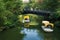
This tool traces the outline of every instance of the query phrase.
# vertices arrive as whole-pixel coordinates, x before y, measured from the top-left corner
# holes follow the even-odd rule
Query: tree
[[[13,24],[14,23],[18,20],[17,17],[21,12],[20,13],[21,9],[20,11],[21,7],[21,0],[0,0],[0,26],[7,25],[8,25],[8,26]]]
[[[56,11],[56,9],[58,5],[58,0],[45,0],[42,7],[44,10],[52,11],[52,12]]]

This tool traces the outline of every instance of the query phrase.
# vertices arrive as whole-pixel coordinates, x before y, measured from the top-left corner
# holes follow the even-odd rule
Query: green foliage
[[[45,0],[43,4],[43,9],[46,10],[52,11],[56,11],[56,9],[58,5],[58,0]]]
[[[52,11],[53,12],[57,12],[53,14],[55,15],[53,17],[56,19],[60,17],[60,4],[59,6],[60,2],[57,1],[59,0],[44,0],[42,4],[38,3],[37,3],[33,0],[29,3],[25,4],[22,3],[22,0],[0,0],[0,26],[6,25],[10,25],[14,23],[16,20],[17,22],[17,16],[22,13],[20,12],[23,12],[23,9],[27,6],[31,8],[39,9]],[[50,16],[50,18],[51,18],[51,17]]]
[[[6,25],[8,26],[13,24],[17,21],[17,17],[20,13],[21,9],[20,11],[21,7],[20,9],[21,5],[21,0],[0,0],[0,27]]]

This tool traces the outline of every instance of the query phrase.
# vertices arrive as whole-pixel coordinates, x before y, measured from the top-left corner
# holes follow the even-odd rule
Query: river
[[[0,40],[60,40],[60,29],[59,28],[55,28],[54,31],[55,32],[49,33],[44,32],[40,27],[40,29],[36,29],[35,27],[35,29],[31,28],[26,28],[22,27],[22,30],[20,27],[16,27],[16,28],[9,29],[2,32],[0,32]]]

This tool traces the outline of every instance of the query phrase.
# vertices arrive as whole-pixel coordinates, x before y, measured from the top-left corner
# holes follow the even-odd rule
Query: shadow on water
[[[59,35],[60,31],[59,33],[59,29],[55,28],[54,31],[54,32],[49,33],[45,32],[39,27],[39,29],[30,27],[31,28],[22,28],[24,29],[20,31],[26,35],[24,36],[23,40],[60,40],[60,34]]]
[[[43,40],[42,34],[40,32],[40,38],[38,34],[39,30],[35,29],[32,29],[24,28],[21,32],[25,34],[27,36],[24,36],[23,40]]]
[[[24,35],[25,34],[21,34],[19,33],[21,29],[19,28],[18,30],[18,26],[17,28],[12,28],[2,32],[0,32],[0,40],[22,40],[22,39]]]
[[[31,28],[30,28],[18,27],[6,30],[7,31],[0,32],[0,40],[60,40],[60,33],[59,29],[55,28],[54,32],[50,33],[48,33],[44,32],[39,26],[39,30],[38,28],[32,28],[34,26],[31,27],[30,25]]]
[[[60,40],[60,28],[56,27],[55,28],[53,33],[55,34],[53,36],[55,40]]]

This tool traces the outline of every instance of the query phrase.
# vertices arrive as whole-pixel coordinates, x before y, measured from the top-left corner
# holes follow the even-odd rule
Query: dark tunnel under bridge
[[[51,14],[53,12],[48,11],[38,10],[25,10],[24,9],[23,14],[34,14],[39,15],[44,17],[46,21],[48,19],[49,22],[49,18],[48,18]]]

